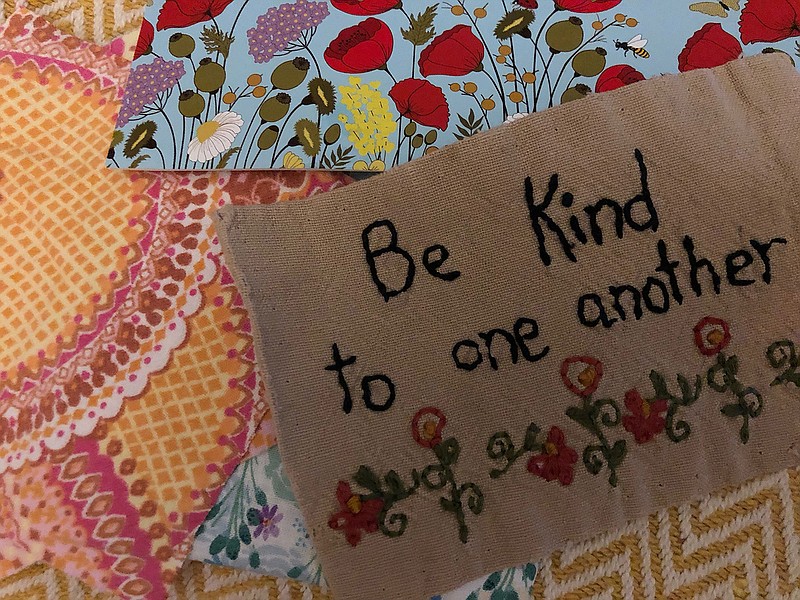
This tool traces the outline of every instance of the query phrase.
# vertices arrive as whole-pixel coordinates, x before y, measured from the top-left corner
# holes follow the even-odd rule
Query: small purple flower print
[[[277,525],[282,519],[283,515],[278,512],[278,505],[271,506],[265,504],[259,512],[260,521],[253,533],[253,537],[256,538],[263,535],[265,541],[271,537],[277,537],[280,531]]]
[[[159,57],[150,62],[136,66],[132,71],[128,79],[126,91],[121,107],[117,126],[122,127],[128,123],[131,118],[141,113],[144,107],[155,102],[160,94],[172,89],[185,74],[185,69],[182,61],[166,61]]]
[[[286,50],[307,31],[319,25],[329,14],[327,2],[317,2],[306,0],[297,0],[293,3],[286,3],[276,7],[269,8],[265,14],[260,16],[256,20],[256,26],[247,31],[249,46],[249,52],[257,64],[269,61],[273,56]]]

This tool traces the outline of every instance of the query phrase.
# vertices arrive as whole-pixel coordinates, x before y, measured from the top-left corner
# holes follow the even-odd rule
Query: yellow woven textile
[[[242,571],[195,562],[190,562],[183,568],[169,593],[168,600],[290,600],[333,600],[330,596],[317,587]],[[42,563],[38,563],[0,582],[0,600],[114,600],[114,595],[94,592],[84,584]]]
[[[46,18],[61,30],[83,39],[103,44],[115,38],[134,32],[138,35],[142,16],[147,0],[0,0],[0,24],[14,12],[15,3],[24,6],[36,14]]]

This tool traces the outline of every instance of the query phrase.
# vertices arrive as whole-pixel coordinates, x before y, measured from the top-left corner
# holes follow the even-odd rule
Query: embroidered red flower
[[[409,78],[398,82],[390,90],[389,95],[394,102],[399,113],[404,116],[424,126],[435,127],[443,131],[447,129],[449,121],[449,106],[442,90],[438,87],[426,80]]]
[[[156,25],[158,30],[187,27],[199,23],[207,21],[219,16],[234,0],[166,0],[160,11]]]
[[[731,342],[731,335],[728,323],[721,319],[710,316],[706,316],[697,323],[693,330],[695,343],[701,353],[706,356],[712,356],[721,352]]]
[[[739,28],[742,42],[746,44],[758,42],[777,42],[792,37],[800,36],[800,0],[749,0],[742,12],[739,23]]]
[[[640,72],[631,66],[623,64],[619,65],[614,65],[607,68],[601,73],[596,82],[595,90],[597,93],[610,91],[641,81],[645,80],[645,76]]]
[[[473,32],[470,26],[461,24],[449,29],[438,36],[421,52],[419,61],[420,73],[425,77],[432,75],[463,76],[475,71],[481,70],[485,52],[483,43]]]
[[[421,446],[428,448],[432,448],[442,442],[442,432],[446,424],[446,417],[440,410],[434,407],[426,407],[419,410],[413,417],[411,426],[414,440]]]
[[[368,18],[354,26],[343,29],[324,52],[324,57],[329,66],[338,72],[356,74],[365,73],[373,70],[385,68],[393,50],[393,39],[392,32],[386,24],[376,18]]]
[[[678,58],[678,69],[682,72],[703,68],[712,68],[725,64],[742,56],[743,51],[740,42],[733,36],[725,31],[719,23],[710,23],[705,25],[690,38]]]
[[[558,426],[552,426],[543,445],[543,453],[532,455],[527,465],[527,471],[548,481],[558,480],[562,485],[568,485],[572,483],[574,476],[574,465],[578,459],[577,451],[566,445],[564,433]]]
[[[332,529],[344,532],[347,542],[354,547],[361,541],[363,532],[372,533],[378,530],[377,518],[383,507],[383,500],[377,498],[367,499],[360,495],[352,492],[350,485],[346,482],[340,481],[337,487],[336,494],[340,510],[329,517],[328,526]]]
[[[147,19],[143,19],[138,40],[134,52],[134,60],[144,55],[150,54],[152,51],[152,45],[154,38],[154,27]]]
[[[578,13],[599,13],[613,8],[620,4],[621,0],[555,0],[556,8]]]
[[[630,413],[623,416],[622,420],[624,429],[633,434],[637,443],[642,444],[652,439],[663,431],[665,426],[665,420],[661,413],[667,412],[668,406],[667,400],[659,399],[651,401],[645,400],[635,388],[626,392],[624,402]]]
[[[366,16],[384,13],[399,6],[401,0],[331,0],[331,4],[337,9],[348,14],[360,16]]]
[[[563,382],[570,391],[579,396],[584,397],[591,395],[598,388],[603,372],[603,367],[601,362],[597,359],[587,356],[573,356],[564,360],[561,367],[560,374]]]

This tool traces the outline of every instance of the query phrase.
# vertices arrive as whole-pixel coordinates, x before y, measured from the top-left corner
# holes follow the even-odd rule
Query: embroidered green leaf
[[[670,396],[664,376],[660,373],[652,369],[649,376],[652,385],[654,389],[655,398],[667,398]]]
[[[742,416],[744,413],[744,408],[737,403],[735,404],[729,404],[724,406],[721,410],[722,414],[728,417],[734,418]]]
[[[525,440],[523,446],[525,450],[529,451],[533,450],[539,446],[537,442],[537,437],[541,430],[535,423],[531,423],[526,431]]]
[[[750,435],[749,430],[749,418],[745,415],[742,425],[739,432],[740,441],[744,444],[748,443]]]
[[[296,566],[292,568],[287,572],[287,577],[290,579],[296,579],[302,574],[303,570],[301,567]]]
[[[224,535],[217,535],[211,543],[209,547],[209,554],[215,555],[222,551],[227,546],[228,542],[228,538]]]
[[[454,438],[449,438],[434,447],[434,452],[442,465],[447,466],[455,464],[457,462],[460,452],[460,447],[457,440]]]
[[[233,147],[223,153],[216,167],[218,169],[224,169],[227,165],[229,161],[234,155],[240,151],[241,147]]]
[[[485,580],[482,586],[484,590],[489,591],[494,590],[497,586],[500,581],[501,577],[501,572],[494,572]]]
[[[566,415],[578,424],[592,432],[595,432],[595,427],[590,415],[580,407],[573,406],[566,409]]]
[[[434,21],[437,13],[438,3],[426,8],[426,10],[416,15],[412,14],[409,15],[410,27],[406,30],[401,28],[402,37],[416,46],[421,46],[426,44],[435,36]]]
[[[615,442],[610,451],[607,458],[609,466],[609,468],[613,470],[622,463],[626,454],[627,447],[626,445],[626,441],[621,439]]]
[[[361,465],[353,477],[354,482],[376,494],[382,495],[383,491],[379,477],[373,470],[366,466]]]
[[[234,537],[229,539],[225,548],[226,553],[227,557],[231,560],[236,560],[238,557],[241,545],[238,537]]]
[[[259,489],[255,489],[255,498],[257,503],[263,507],[267,504],[267,499],[266,495],[263,490]]]
[[[384,477],[384,481],[386,482],[387,490],[390,495],[397,497],[404,497],[406,494],[405,486],[402,480],[395,470],[390,470]]]
[[[246,518],[248,524],[255,527],[261,522],[261,514],[259,510],[255,508],[251,508],[247,510]]]
[[[256,569],[260,566],[260,558],[259,553],[255,551],[250,554],[249,560],[249,564],[251,568]]]
[[[220,30],[215,27],[211,27],[207,26],[201,31],[200,38],[204,45],[206,50],[210,54],[218,52],[226,59],[229,55],[230,48],[235,39],[227,33]]]
[[[239,527],[239,537],[244,545],[249,545],[252,540],[251,534],[249,529],[245,523],[241,523]]]

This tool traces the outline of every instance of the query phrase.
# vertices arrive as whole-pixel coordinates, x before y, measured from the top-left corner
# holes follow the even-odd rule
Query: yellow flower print
[[[395,148],[395,144],[388,139],[396,132],[397,124],[389,108],[389,102],[379,91],[380,82],[362,83],[360,77],[349,77],[349,86],[342,85],[338,88],[342,104],[349,110],[353,120],[347,115],[341,113],[338,118],[348,133],[348,138],[360,156],[372,155],[376,156],[384,152],[390,152]]]
[[[288,169],[301,169],[305,168],[305,164],[302,158],[293,152],[289,151],[284,155],[283,160],[283,168]]]
[[[385,170],[386,166],[384,160],[372,160],[369,164],[364,160],[360,160],[353,163],[352,168],[357,171],[368,171],[381,172]]]

